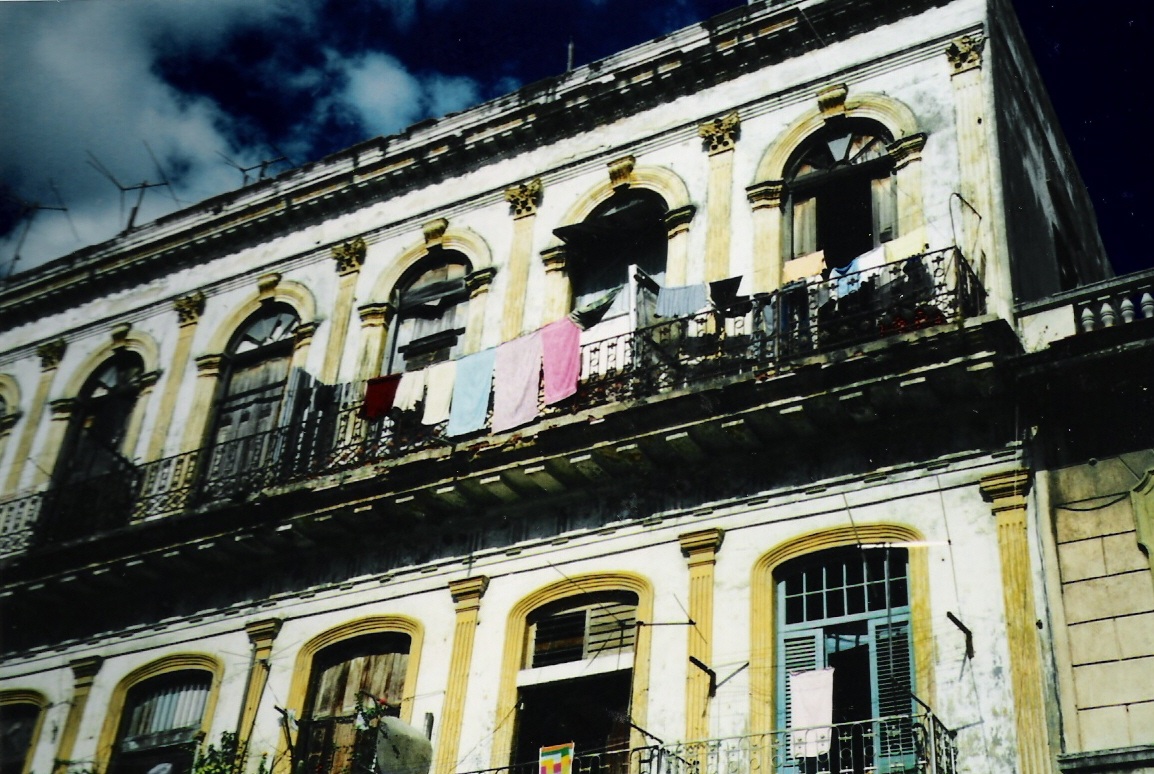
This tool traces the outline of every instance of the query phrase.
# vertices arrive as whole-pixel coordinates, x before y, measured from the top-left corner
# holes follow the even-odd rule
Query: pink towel
[[[544,401],[545,405],[552,405],[576,393],[580,371],[580,328],[569,318],[565,317],[540,329],[543,357]]]
[[[538,401],[542,356],[540,331],[500,344],[496,352],[494,374],[494,401],[492,423],[492,432],[502,432],[533,421],[538,415]]]

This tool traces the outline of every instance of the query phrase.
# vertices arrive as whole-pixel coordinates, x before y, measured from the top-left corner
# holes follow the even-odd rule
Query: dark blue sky
[[[543,3],[520,0],[77,0],[57,3],[0,3],[0,72],[18,74],[0,81],[0,229],[0,277],[12,263],[22,236],[17,271],[111,236],[124,227],[139,191],[121,192],[89,162],[105,167],[122,187],[169,178],[182,204],[240,186],[242,175],[233,165],[249,167],[284,154],[294,165],[317,159],[371,136],[395,132],[420,119],[459,110],[564,70],[568,40],[574,41],[576,64],[584,64],[736,6],[735,0],[593,0]],[[1120,274],[1154,265],[1154,253],[1145,246],[1142,214],[1154,203],[1154,190],[1143,153],[1150,110],[1137,82],[1150,70],[1154,9],[1138,2],[1076,3],[1017,0],[1020,16],[1098,212],[1104,241]],[[138,223],[178,206],[168,188],[147,189]],[[68,208],[76,234],[58,207],[57,190]],[[34,214],[30,227],[17,219],[21,212]]]

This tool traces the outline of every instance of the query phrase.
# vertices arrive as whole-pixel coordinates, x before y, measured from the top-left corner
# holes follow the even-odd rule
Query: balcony
[[[581,346],[580,379],[576,395],[542,411],[539,421],[555,420],[615,403],[647,400],[736,380],[765,380],[820,360],[832,351],[855,351],[907,332],[959,323],[984,312],[984,291],[959,251],[949,248],[846,276],[793,283],[775,292],[742,299],[731,305],[668,321]],[[146,520],[241,501],[266,489],[398,459],[426,450],[453,445],[486,445],[488,432],[449,439],[443,425],[424,426],[414,414],[367,419],[363,414],[365,384],[316,385],[308,398],[309,410],[300,422],[140,465],[111,486],[104,482],[74,482],[59,491],[35,492],[0,502],[0,558],[44,544],[69,542]]]

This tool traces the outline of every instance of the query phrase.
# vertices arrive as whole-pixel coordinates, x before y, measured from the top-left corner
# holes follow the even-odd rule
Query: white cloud
[[[333,60],[343,74],[347,86],[335,96],[341,107],[355,111],[363,125],[370,134],[387,134],[394,133],[427,116],[441,116],[475,104],[479,99],[479,88],[472,79],[434,74],[422,77],[413,74],[395,59],[384,54],[372,53],[349,60]]]

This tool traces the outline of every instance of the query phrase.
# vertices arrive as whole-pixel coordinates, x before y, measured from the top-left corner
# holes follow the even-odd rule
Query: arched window
[[[467,319],[469,294],[465,279],[471,270],[469,260],[461,253],[451,250],[437,250],[418,263],[406,273],[394,291],[392,301],[396,309],[396,321],[392,327],[385,373],[397,373],[416,370],[435,363],[454,359],[461,356]]]
[[[282,304],[269,304],[250,317],[233,337],[221,362],[221,381],[214,413],[214,423],[210,438],[211,453],[206,478],[206,492],[210,497],[228,495],[233,486],[268,469],[276,461],[279,448],[277,431],[288,424],[290,417],[285,404],[295,332],[300,319],[292,308]]]
[[[297,742],[299,760],[304,762],[303,774],[342,774],[373,769],[376,736],[369,732],[375,724],[372,720],[382,715],[399,718],[408,670],[411,636],[398,632],[384,632],[344,640],[321,650],[313,659],[306,702]]]
[[[7,774],[22,774],[27,767],[42,710],[42,705],[28,701],[18,701],[10,702],[0,701],[0,772]]]
[[[129,688],[119,723],[108,774],[188,774],[191,770],[212,680],[211,674],[200,670],[183,670],[160,675]]]
[[[791,560],[775,571],[777,623],[777,728],[790,730],[782,743],[789,751],[794,771],[874,771],[905,770],[904,764],[913,765],[915,752],[911,722],[913,680],[907,552],[903,549],[865,549],[850,547],[829,550]]]
[[[790,226],[785,232],[790,243],[787,252],[791,259],[822,251],[826,267],[843,268],[855,259],[895,237],[897,221],[892,159],[886,150],[892,139],[884,127],[872,121],[846,119],[829,123],[813,135],[799,148],[787,170],[788,207]]]
[[[638,325],[638,308],[642,307],[640,318],[646,318],[644,307],[652,307],[657,285],[663,284],[667,261],[668,231],[664,218],[669,206],[660,195],[648,189],[621,188],[594,209],[582,223],[557,228],[554,233],[566,243],[566,259],[573,295],[573,309],[585,327],[620,317],[632,317],[631,322]],[[642,279],[639,283],[635,269],[639,269]]]
[[[522,666],[518,679],[517,714],[513,764],[537,761],[540,748],[573,742],[577,757],[596,756],[612,770],[626,771],[630,735],[629,714],[633,672],[633,655],[637,637],[637,594],[630,592],[607,591],[570,597],[539,607],[528,616]]]
[[[70,420],[51,480],[52,484],[43,517],[38,527],[38,539],[40,543],[59,542],[86,536],[127,524],[136,482],[136,467],[125,455],[124,444],[140,392],[143,361],[136,353],[122,349],[103,363],[85,382],[72,408]]]

